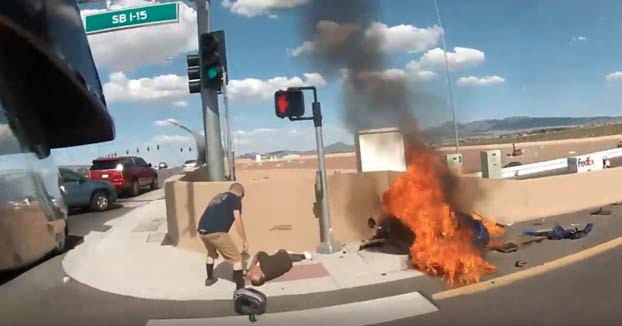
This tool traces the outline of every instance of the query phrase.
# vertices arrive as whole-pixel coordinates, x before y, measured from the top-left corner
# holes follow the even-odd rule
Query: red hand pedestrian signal
[[[282,90],[275,92],[275,112],[277,117],[282,118],[290,118],[299,117],[303,116],[305,111],[304,104],[304,97],[302,91],[297,89],[289,89],[284,91]]]
[[[279,112],[281,115],[286,116],[288,104],[286,94],[282,94],[278,96],[277,105]]]

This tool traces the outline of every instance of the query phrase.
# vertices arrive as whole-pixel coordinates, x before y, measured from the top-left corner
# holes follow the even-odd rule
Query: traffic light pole
[[[207,155],[206,159],[210,181],[225,181],[224,170],[224,158],[222,144],[220,122],[217,93],[216,90],[208,89],[202,86],[201,93],[204,127],[204,133]],[[210,0],[196,0],[198,35],[210,32],[210,12],[211,8]]]
[[[297,118],[293,117],[288,118],[293,121],[300,120],[313,120],[315,129],[316,140],[321,192],[322,197],[321,202],[322,213],[320,217],[320,236],[321,242],[316,251],[321,254],[331,254],[341,250],[341,244],[336,241],[333,236],[331,227],[328,197],[328,189],[325,162],[324,153],[321,106],[317,99],[317,91],[315,87],[295,87],[292,89],[307,90],[313,90],[314,100],[312,104],[312,109],[313,117],[301,117]]]

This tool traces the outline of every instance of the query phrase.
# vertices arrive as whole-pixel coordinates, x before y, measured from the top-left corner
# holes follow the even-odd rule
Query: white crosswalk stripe
[[[254,325],[369,325],[412,317],[438,311],[435,306],[418,292],[411,293],[377,299],[313,309],[275,313],[270,313],[258,316]],[[152,320],[147,323],[148,326],[169,326],[240,325],[250,323],[247,316],[230,316],[228,317],[184,319]]]

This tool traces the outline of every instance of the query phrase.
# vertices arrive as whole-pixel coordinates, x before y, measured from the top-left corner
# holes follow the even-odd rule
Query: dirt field
[[[611,136],[534,142],[517,143],[517,148],[523,149],[523,155],[516,157],[511,157],[512,147],[511,143],[501,144],[470,146],[465,146],[460,148],[464,161],[464,173],[473,173],[481,170],[480,157],[480,151],[500,149],[503,157],[502,161],[504,165],[515,160],[524,164],[544,161],[615,148],[622,139],[622,135]],[[236,165],[238,170],[262,170],[285,169],[317,169],[317,160],[313,155],[295,158],[270,161],[265,160],[259,163],[252,160],[238,160]],[[343,173],[356,171],[356,158],[354,153],[346,153],[342,154],[332,154],[326,156],[326,167],[333,172],[338,171]],[[455,152],[455,148],[439,148],[438,152],[446,154]]]
[[[586,126],[557,131],[548,131],[544,133],[531,134],[523,136],[503,137],[493,138],[471,139],[463,141],[465,145],[480,145],[519,142],[537,142],[557,140],[563,140],[587,138],[609,136],[622,135],[622,124],[609,124],[611,125],[593,126]]]

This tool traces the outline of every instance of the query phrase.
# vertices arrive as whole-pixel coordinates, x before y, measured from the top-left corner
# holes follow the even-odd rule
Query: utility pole
[[[222,144],[220,122],[217,93],[216,90],[206,88],[202,86],[201,90],[201,94],[206,150],[206,159],[210,181],[225,181],[224,170],[224,158]],[[196,0],[198,34],[199,38],[201,34],[210,32],[210,15],[211,5],[210,0]]]
[[[225,124],[225,136],[226,152],[228,164],[228,171],[231,182],[236,180],[235,173],[235,159],[234,157],[230,123],[229,110],[229,105],[227,88],[228,80],[228,73],[225,69],[223,72],[223,84],[222,89],[223,97],[225,108],[225,114],[224,118]]]

